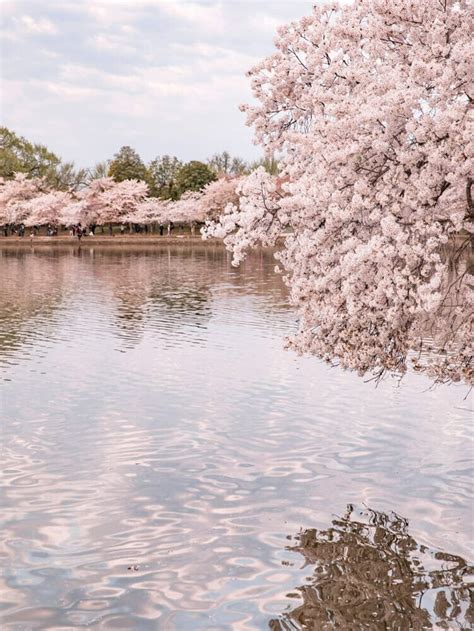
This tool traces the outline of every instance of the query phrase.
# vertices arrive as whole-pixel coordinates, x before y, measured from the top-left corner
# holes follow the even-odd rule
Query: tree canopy
[[[177,175],[176,182],[178,190],[180,195],[187,191],[200,191],[209,183],[217,179],[217,177],[213,170],[205,163],[198,161],[190,161],[182,167]]]
[[[85,181],[86,173],[84,169],[77,170],[72,162],[65,162],[44,145],[31,142],[5,127],[0,127],[0,177],[7,179],[12,179],[16,173],[22,173],[32,178],[44,178],[51,187],[63,190],[74,189],[81,185]]]
[[[229,210],[210,233],[225,237],[238,262],[255,243],[274,244],[286,232],[284,247],[277,254],[299,314],[299,332],[288,341],[300,353],[310,352],[330,362],[378,378],[387,372],[402,375],[410,362],[437,380],[474,382],[473,313],[474,309],[473,274],[465,253],[474,240],[474,205],[472,195],[474,163],[474,123],[472,115],[473,4],[434,0],[415,3],[409,0],[363,0],[348,4],[315,5],[312,14],[279,29],[275,53],[249,71],[256,103],[244,107],[257,139],[269,153],[281,155],[279,179],[257,169],[241,186],[240,206]],[[425,352],[431,348],[438,349],[436,355]]]
[[[271,175],[278,175],[279,171],[279,164],[278,159],[272,155],[262,158],[253,162],[249,166],[249,173],[261,167],[268,173]]]
[[[108,174],[111,177],[117,182],[133,179],[141,181],[146,181],[148,176],[147,168],[136,151],[129,146],[123,146],[114,156],[110,164]]]
[[[228,203],[238,203],[237,188],[239,184],[239,178],[224,177],[210,183],[200,191],[185,191],[178,200],[150,197],[147,182],[135,180],[125,180],[117,183],[110,177],[92,179],[89,184],[74,192],[66,192],[51,188],[42,178],[29,178],[23,173],[17,173],[13,179],[0,181],[0,226],[13,228],[22,224],[26,226],[38,226],[47,224],[71,226],[79,223],[83,226],[110,223],[132,223],[146,225],[155,223],[176,222],[195,224],[220,215]]]
[[[156,158],[149,163],[148,168],[148,180],[150,188],[150,195],[164,199],[177,199],[179,196],[177,181],[177,177],[183,165],[181,161],[175,156],[164,155]]]
[[[238,157],[233,157],[228,151],[222,151],[224,152],[214,154],[208,161],[209,166],[217,175],[228,175],[237,176],[248,172],[248,164],[242,159]]]
[[[93,167],[88,170],[87,175],[87,182],[89,183],[96,179],[103,178],[107,177],[109,172],[110,162],[106,160],[95,163],[94,167]]]

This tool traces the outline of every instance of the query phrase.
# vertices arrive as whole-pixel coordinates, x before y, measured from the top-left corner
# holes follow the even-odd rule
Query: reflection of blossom
[[[48,256],[23,248],[8,250],[14,256],[2,256],[2,290],[0,294],[0,362],[9,354],[28,342],[28,335],[33,329],[37,335],[47,335],[42,327],[52,326],[59,307],[66,305],[70,286],[78,287],[78,280],[96,286],[105,296],[111,296],[116,319],[111,327],[113,334],[127,341],[127,347],[137,344],[146,327],[151,327],[165,319],[175,341],[186,327],[204,328],[212,314],[212,294],[216,289],[229,295],[245,286],[249,292],[259,294],[259,308],[274,315],[276,307],[271,295],[278,294],[278,302],[286,311],[285,300],[286,293],[280,277],[272,273],[272,255],[268,252],[261,252],[249,257],[245,273],[234,271],[229,276],[229,263],[227,254],[221,246],[194,245],[185,247],[124,248],[108,248],[92,247],[78,251],[44,250]],[[17,282],[19,278],[28,278],[29,282]],[[249,281],[257,279],[258,283],[249,285]]]
[[[297,544],[288,548],[303,555],[307,565],[314,565],[314,572],[310,582],[298,588],[303,603],[269,623],[272,630],[307,629],[322,631],[333,629],[410,629],[417,630],[434,628],[447,629],[468,629],[474,624],[474,609],[469,588],[469,579],[474,571],[461,557],[430,549],[417,543],[408,532],[408,521],[394,513],[387,514],[368,509],[358,510],[349,504],[345,516],[333,520],[331,527],[326,530],[307,529],[295,536]]]

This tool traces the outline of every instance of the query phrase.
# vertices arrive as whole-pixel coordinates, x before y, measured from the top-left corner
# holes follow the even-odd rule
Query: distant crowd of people
[[[89,236],[95,236],[96,225],[92,224],[89,226],[82,226],[80,222],[77,224],[71,226],[69,232],[70,236],[76,237],[80,240],[84,236],[88,235]]]
[[[24,237],[26,229],[24,223],[18,224],[4,224],[1,228],[5,237],[11,236],[15,236]],[[47,224],[46,229],[46,236],[56,236],[58,233],[58,226],[51,224]],[[30,228],[30,237],[34,237],[38,234],[40,230],[40,226],[35,225]]]
[[[5,237],[9,236],[9,234],[13,236],[14,235],[16,235],[22,237],[25,235],[25,225],[22,223],[17,225],[15,224],[7,224],[2,226],[2,229]]]
[[[68,228],[70,236],[80,239],[85,236],[93,237],[96,234],[97,224],[91,224],[83,226],[80,222]],[[148,224],[134,224],[120,225],[120,234],[123,235],[127,232],[131,232],[137,234],[147,234],[153,231]],[[1,226],[4,236],[15,236],[24,237],[26,229],[24,223],[19,224],[8,224]],[[164,236],[166,231],[166,236],[171,236],[176,229],[175,223],[171,221],[166,224],[162,223],[158,225],[159,236]],[[46,226],[46,235],[52,237],[58,235],[58,225],[48,223]],[[30,229],[30,237],[38,236],[41,226],[32,226]],[[112,224],[108,224],[108,234],[114,237],[114,228]],[[194,235],[196,225],[193,221],[190,226],[191,235]],[[184,234],[185,226],[181,223],[178,228],[182,235]],[[104,226],[101,226],[102,233],[104,233]]]

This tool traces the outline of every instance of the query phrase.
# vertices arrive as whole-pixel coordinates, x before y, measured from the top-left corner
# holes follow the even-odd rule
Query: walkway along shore
[[[0,247],[15,246],[24,246],[28,247],[45,245],[50,246],[54,245],[85,246],[117,246],[142,245],[146,246],[161,245],[215,245],[223,242],[219,239],[211,239],[203,240],[199,234],[194,236],[188,235],[163,236],[155,235],[146,236],[142,235],[128,235],[112,236],[108,235],[88,236],[83,236],[80,241],[77,237],[67,235],[49,236],[36,236],[32,237],[24,235],[24,237],[12,236],[5,237],[0,235]]]

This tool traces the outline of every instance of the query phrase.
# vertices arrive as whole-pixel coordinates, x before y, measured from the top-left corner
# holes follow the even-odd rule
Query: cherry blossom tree
[[[203,192],[197,191],[187,191],[182,194],[179,200],[169,203],[166,214],[166,220],[178,223],[204,222],[205,218],[204,211],[201,205],[203,197]]]
[[[238,198],[238,203],[230,202],[223,207],[223,213],[217,222],[208,221],[203,230],[204,237],[223,238],[227,246],[233,253],[233,261],[236,266],[244,259],[249,249],[259,244],[266,246],[273,246],[289,221],[289,216],[279,210],[284,194],[281,185],[275,176],[270,175],[263,167],[259,167],[246,178],[242,178],[235,190],[235,194]]]
[[[65,226],[71,226],[79,224],[84,224],[84,225],[94,222],[87,220],[88,214],[88,207],[86,202],[81,195],[70,198],[63,207],[59,209],[58,218],[58,224]]]
[[[78,224],[86,225],[106,223],[100,219],[109,211],[109,200],[104,196],[105,192],[111,190],[117,186],[116,182],[110,177],[102,177],[91,181],[89,186],[78,191],[71,195],[69,202],[60,210],[58,220],[59,223],[66,226],[70,226]]]
[[[299,311],[299,330],[288,342],[297,352],[310,352],[330,362],[379,378],[387,371],[403,375],[412,356],[417,369],[427,371],[434,379],[474,382],[472,329],[474,300],[472,271],[463,256],[473,244],[474,219],[473,186],[474,125],[472,112],[474,67],[473,4],[461,0],[360,0],[351,4],[315,5],[312,15],[278,29],[276,52],[248,72],[257,104],[242,107],[267,153],[280,155],[280,173],[287,181],[279,188],[273,179],[259,169],[241,187],[240,205],[229,208],[220,221],[207,229],[207,235],[224,235],[238,262],[255,243],[275,244],[283,230],[289,232],[278,255],[293,301]],[[435,356],[424,354],[428,346],[438,350]]]
[[[16,173],[13,179],[0,181],[0,225],[17,224],[25,222],[28,217],[30,210],[26,202],[48,188],[42,178],[27,178],[25,174],[21,173]]]
[[[123,217],[122,221],[132,223],[149,225],[155,223],[163,223],[168,220],[168,210],[170,205],[169,201],[154,197],[151,197],[139,202],[128,214]]]
[[[23,205],[26,215],[24,222],[26,226],[44,225],[48,224],[57,225],[60,223],[59,219],[63,208],[70,202],[70,193],[61,191],[52,191],[41,193],[27,201]]]
[[[107,188],[99,194],[97,200],[100,204],[100,211],[97,223],[118,222],[126,221],[126,217],[131,213],[137,210],[138,206],[146,199],[148,192],[148,186],[145,182],[131,179],[132,180],[124,180],[109,187],[107,182]]]
[[[228,176],[224,176],[219,179],[209,183],[200,191],[188,191],[182,194],[178,200],[174,201],[169,201],[161,206],[162,211],[160,220],[162,223],[169,221],[180,223],[188,223],[193,226],[197,223],[203,223],[207,220],[217,218],[223,213],[225,208],[230,204],[238,204],[239,198],[237,190],[241,178]]]
[[[242,179],[241,177],[235,177],[223,176],[217,180],[206,185],[203,190],[200,200],[200,210],[206,219],[216,219],[221,215],[228,204],[232,204],[237,205],[239,200],[237,189]]]
[[[25,175],[20,173],[12,180],[0,182],[0,223],[5,224],[14,224],[22,222],[28,225],[39,225],[47,223],[69,226],[81,223],[83,225],[114,223],[128,223],[145,224],[174,222],[195,224],[204,222],[207,218],[220,216],[227,204],[239,202],[236,190],[240,178],[225,176],[205,186],[202,191],[187,191],[176,201],[148,197],[149,191],[146,182],[134,180],[115,181],[110,177],[99,178],[92,181],[87,187],[69,194],[49,190],[41,179],[28,179]]]

